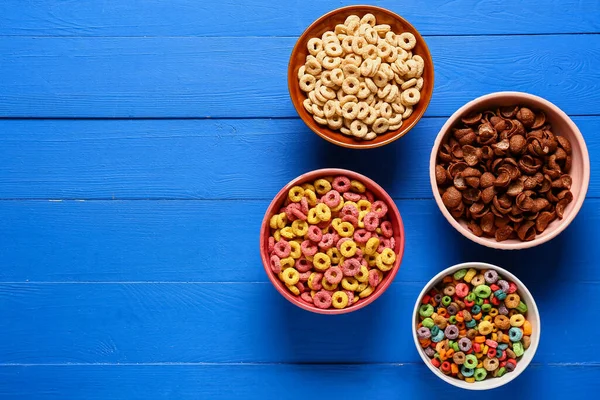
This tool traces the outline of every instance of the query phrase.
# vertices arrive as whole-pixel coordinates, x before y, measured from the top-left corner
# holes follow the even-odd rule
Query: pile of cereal
[[[517,294],[518,288],[514,283],[502,279],[495,270],[461,269],[453,274],[445,277],[440,286],[423,297],[419,311],[420,322],[417,327],[417,337],[426,355],[431,359],[431,363],[443,373],[470,382],[481,381],[488,377],[499,377],[514,370],[518,360],[530,345],[532,330],[531,324],[526,318],[527,307]]]
[[[411,51],[416,44],[416,37],[410,32],[394,33],[389,25],[377,24],[375,16],[367,13],[361,18],[356,15],[349,16],[344,23],[336,26],[334,31],[325,32],[321,38],[313,38],[308,41],[308,55],[304,66],[299,69],[298,76],[300,88],[309,96],[303,102],[304,107],[313,117],[316,122],[346,135],[365,140],[371,140],[384,133],[399,129],[402,125],[402,121],[412,115],[413,107],[420,101],[420,92],[424,83],[422,76],[424,68],[424,59],[418,55],[413,55]]]
[[[395,246],[392,225],[387,216],[388,208],[384,202],[376,199],[360,181],[352,180],[345,176],[324,178],[291,188],[286,202],[279,212],[270,218],[271,235],[268,242],[270,268],[294,295],[306,302],[322,309],[334,308],[343,309],[372,294],[387,272],[393,268],[396,260]]]

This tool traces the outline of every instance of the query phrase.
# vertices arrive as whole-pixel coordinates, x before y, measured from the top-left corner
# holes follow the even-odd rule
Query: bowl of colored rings
[[[414,308],[412,328],[414,341],[421,358],[432,372],[447,383],[467,390],[488,390],[507,384],[521,374],[529,365],[535,354],[539,343],[541,328],[539,312],[531,293],[519,279],[508,271],[494,265],[476,262],[457,264],[442,271],[430,280],[420,293]]]

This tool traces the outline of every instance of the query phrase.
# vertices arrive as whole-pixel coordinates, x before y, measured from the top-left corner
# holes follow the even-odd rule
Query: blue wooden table
[[[489,399],[587,397],[600,387],[600,356],[597,351],[600,299],[600,33],[600,3],[594,0],[436,0],[374,1],[406,17],[425,36],[435,63],[436,83],[432,103],[420,123],[404,138],[381,149],[357,152],[336,147],[313,135],[297,117],[289,99],[286,84],[287,60],[298,35],[316,18],[346,1],[173,0],[69,1],[54,0],[0,1],[0,398],[105,399],[199,398],[206,399],[302,399],[309,398],[406,399],[467,395],[437,379],[422,363],[411,339],[411,311],[419,290],[438,270],[462,261],[487,261],[512,270],[528,285],[540,307],[543,329],[541,343],[532,365],[514,383],[489,393]],[[560,237],[538,248],[516,252],[493,251],[467,241],[445,222],[433,201],[427,173],[429,152],[440,126],[458,107],[477,96],[499,90],[526,91],[549,99],[573,117],[587,140],[593,170],[587,198],[578,217]],[[289,304],[269,284],[258,255],[258,227],[271,198],[284,184],[301,173],[320,167],[348,167],[372,177],[393,195],[406,227],[406,253],[396,280],[381,298],[364,310],[338,317],[314,315]]]

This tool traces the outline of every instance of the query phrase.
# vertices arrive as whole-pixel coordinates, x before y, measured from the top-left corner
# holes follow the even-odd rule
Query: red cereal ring
[[[311,225],[308,229],[307,237],[310,240],[317,243],[321,241],[323,235],[321,229],[315,225]]]
[[[388,238],[393,236],[393,234],[392,225],[390,221],[384,221],[383,223],[382,221],[380,228],[381,228],[381,232],[383,235],[384,236]]]
[[[310,271],[303,272],[299,274],[301,283],[302,282],[304,282],[308,281],[309,278],[312,273],[312,271],[308,270]]]
[[[344,205],[341,211],[341,215],[343,216],[350,215],[356,217],[354,218],[358,218],[359,214],[357,207],[351,204],[347,204],[349,205]]]
[[[328,192],[322,198],[324,203],[331,208],[334,208],[340,204],[340,193],[334,190],[332,190]]]
[[[318,245],[320,249],[326,250],[330,248],[334,245],[334,238],[335,240],[334,234],[328,233],[324,235],[323,235],[321,240]]]
[[[275,240],[273,236],[270,236],[268,240],[268,252],[271,253],[273,252],[275,243]]]
[[[365,216],[363,220],[365,228],[368,231],[375,231],[379,225],[379,219],[375,213],[373,212],[368,212]]]
[[[358,243],[359,244],[366,244],[366,243],[370,237],[371,237],[372,233],[367,231],[364,229],[359,229],[354,231],[354,241]]]
[[[324,274],[324,276],[328,283],[335,285],[340,283],[344,275],[343,276],[342,270],[338,267],[330,267]]]
[[[517,291],[517,287],[515,283],[511,282],[509,284],[509,289],[507,290],[507,294],[511,294],[516,292]]]
[[[371,206],[371,211],[375,213],[376,214],[378,218],[383,218],[386,214],[388,212],[388,208],[386,204],[382,201],[378,200],[378,201],[373,202]]]
[[[291,248],[290,244],[286,241],[282,239],[275,244],[274,249],[274,254],[278,256],[280,258],[285,258],[289,256],[291,252]]]
[[[342,217],[342,222],[348,222],[352,224],[352,226],[356,228],[358,225],[358,219],[352,215],[346,215]]]
[[[375,288],[380,282],[380,276],[377,269],[371,269],[369,272],[369,277],[368,282],[369,280],[369,285]]]
[[[301,200],[300,204],[301,208],[300,209],[302,212],[303,213],[307,215],[309,210],[309,208],[308,201],[306,197],[303,197]]]
[[[334,189],[340,193],[348,192],[347,191],[351,189],[351,184],[350,179],[344,176],[339,176],[333,179],[332,185],[333,189]]]
[[[319,290],[315,295],[313,299],[314,304],[319,308],[324,309],[328,309],[331,305],[332,300],[331,298],[331,294],[326,291],[322,290]]]
[[[309,292],[305,292],[301,294],[300,298],[304,301],[310,304],[314,303],[313,302],[313,299]]]
[[[360,270],[362,264],[361,263],[357,258],[351,258],[345,260],[342,265],[342,270],[345,276],[350,276],[354,277]]]
[[[271,269],[275,274],[279,274],[281,272],[281,268],[280,259],[277,255],[272,255],[270,259],[270,267]]]
[[[310,240],[306,240],[302,242],[301,247],[301,251],[304,256],[309,257],[313,256],[317,253],[318,249],[316,244],[311,242]]]
[[[372,192],[367,191],[365,194],[366,199],[371,203],[373,203],[375,201],[375,197]]]
[[[301,273],[306,272],[311,270],[313,266],[311,262],[305,258],[303,257],[295,261],[295,266],[294,266],[297,271]]]
[[[311,285],[308,286],[310,287],[312,286],[313,291],[314,290],[321,290],[322,288],[322,283],[321,283],[323,276],[323,274],[319,272],[320,273],[315,273]]]
[[[360,200],[361,199],[361,195],[351,192],[346,192],[344,193],[343,194],[343,198],[348,201],[356,202]]]

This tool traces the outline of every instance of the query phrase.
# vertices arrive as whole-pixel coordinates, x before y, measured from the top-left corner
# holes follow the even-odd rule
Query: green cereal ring
[[[433,306],[430,304],[424,304],[426,305],[421,305],[419,308],[419,312],[420,316],[425,317],[429,317],[433,314],[434,310]]]
[[[478,366],[478,361],[475,355],[473,354],[467,354],[464,361],[464,366],[467,368],[471,369],[476,368],[477,364]]]
[[[460,348],[458,342],[454,342],[451,347],[452,347],[452,350],[453,348],[455,352],[459,352],[460,350]]]
[[[422,321],[422,325],[426,327],[431,329],[434,325],[435,326],[433,319],[432,319],[428,317]]]
[[[481,307],[482,311],[486,313],[489,313],[492,307],[492,305],[488,303],[487,304],[483,304]]]
[[[484,304],[484,299],[479,297],[478,297],[474,300],[476,305],[481,306]]]
[[[457,316],[453,315],[448,318],[448,322],[451,324],[455,324],[456,322],[456,317]]]
[[[466,299],[468,301],[474,301],[476,300],[476,296],[475,293],[471,292],[466,296],[465,300]]]
[[[501,367],[501,368],[497,370],[497,374],[494,376],[498,377],[502,377],[506,372],[506,368],[505,367]]]
[[[517,307],[516,306],[516,310],[522,313],[528,312],[527,311],[528,309],[525,303],[521,301],[520,301]]]
[[[490,296],[492,291],[491,290],[489,286],[483,284],[475,287],[473,291],[477,297],[485,299],[489,297]]]
[[[513,344],[512,349],[516,357],[520,357],[524,354],[524,350],[523,346],[521,342],[516,342],[514,343]]]
[[[485,379],[487,375],[487,371],[483,368],[476,368],[475,371],[474,376],[476,381],[481,381]]]
[[[445,306],[449,306],[452,301],[451,297],[447,296],[444,296],[442,299],[442,304]]]
[[[453,276],[455,280],[461,280],[467,273],[467,269],[462,269],[457,271],[456,271]]]

